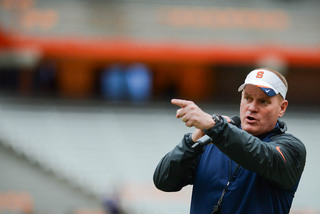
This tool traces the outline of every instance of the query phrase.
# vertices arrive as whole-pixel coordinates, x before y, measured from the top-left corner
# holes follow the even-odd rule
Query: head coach
[[[194,132],[186,134],[178,145],[161,159],[154,173],[153,179],[156,187],[163,191],[178,191],[186,185],[192,184],[193,188],[190,212],[192,214],[207,214],[211,213],[232,214],[288,214],[304,168],[306,157],[306,149],[302,142],[291,134],[286,133],[287,126],[280,118],[284,115],[288,105],[286,98],[288,87],[285,77],[278,72],[267,68],[259,68],[250,72],[238,90],[241,94],[240,111],[240,118],[231,118],[217,114],[211,115],[203,111],[192,101],[173,99],[172,104],[179,106],[175,117],[182,119],[186,126],[196,128]],[[202,142],[203,137],[207,137],[207,142]]]

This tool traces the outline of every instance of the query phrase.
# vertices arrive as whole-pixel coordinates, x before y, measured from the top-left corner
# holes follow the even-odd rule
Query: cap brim
[[[244,88],[246,84],[247,83],[242,83],[244,84],[240,85],[239,89],[238,87],[238,92],[241,92]]]
[[[277,92],[271,85],[266,83],[262,81],[248,81],[247,83],[243,83],[238,89],[238,92],[240,92],[244,89],[247,84],[249,84],[254,85],[258,87],[267,95],[271,97],[274,96],[280,92]]]

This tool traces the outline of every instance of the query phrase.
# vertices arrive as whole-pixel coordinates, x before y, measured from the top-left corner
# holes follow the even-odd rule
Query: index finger
[[[189,102],[190,101],[179,99],[172,99],[171,102],[173,104],[183,108],[187,106]]]

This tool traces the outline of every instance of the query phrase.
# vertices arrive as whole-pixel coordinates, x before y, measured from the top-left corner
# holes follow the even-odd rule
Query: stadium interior
[[[278,70],[286,77],[289,83],[289,107],[284,118],[289,128],[288,132],[293,133],[305,143],[308,152],[306,167],[291,209],[292,214],[320,214],[320,186],[316,184],[320,177],[318,168],[320,148],[316,134],[320,126],[320,12],[320,0],[178,0],[166,1],[144,0],[131,1],[125,0],[0,0],[0,210],[0,214],[114,214],[113,209],[120,209],[118,213],[141,214],[188,213],[192,188],[188,186],[176,193],[164,193],[155,188],[152,181],[153,172],[159,160],[180,141],[184,133],[194,130],[185,126],[175,117],[176,107],[170,104],[170,98],[181,98],[195,101],[204,111],[232,116],[238,114],[240,97],[237,89],[242,83],[248,72],[257,67],[267,67]]]

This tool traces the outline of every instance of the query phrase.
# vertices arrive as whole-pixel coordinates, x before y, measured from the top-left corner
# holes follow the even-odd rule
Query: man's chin
[[[254,135],[255,136],[259,135],[259,130],[257,126],[254,126],[246,124],[243,128],[242,126],[242,129],[250,134]]]

